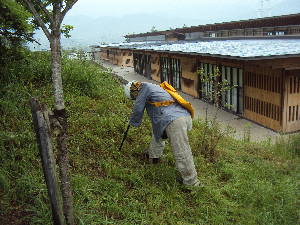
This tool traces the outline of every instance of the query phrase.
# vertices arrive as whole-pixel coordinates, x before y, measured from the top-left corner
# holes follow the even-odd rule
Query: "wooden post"
[[[52,148],[50,132],[50,126],[47,108],[41,106],[37,100],[31,97],[30,101],[35,132],[36,132],[36,135],[41,156],[44,175],[46,182],[52,210],[53,224],[56,225],[66,225],[65,220],[63,215],[62,200],[61,193],[59,189],[58,180],[56,174],[56,164]]]
[[[288,120],[287,116],[288,108],[288,90],[289,92],[288,81],[286,71],[283,70],[281,75],[282,79],[281,85],[281,110],[282,108],[281,115],[281,130],[283,133],[287,132],[287,124]]]

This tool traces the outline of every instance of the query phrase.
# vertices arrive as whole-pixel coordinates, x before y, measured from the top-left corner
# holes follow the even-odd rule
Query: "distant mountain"
[[[183,27],[184,25],[189,26],[193,26],[214,23],[234,21],[258,18],[258,11],[254,4],[246,7],[248,8],[233,9],[231,5],[219,5],[214,8],[213,11],[209,11],[204,8],[194,9],[190,11],[183,9],[180,13],[172,12],[164,13],[133,14],[120,17],[116,16],[111,16],[99,17],[95,19],[87,16],[69,16],[67,15],[63,23],[73,25],[74,29],[71,33],[71,39],[62,38],[62,46],[65,48],[84,48],[88,46],[103,43],[109,43],[120,42],[124,40],[124,35],[128,34],[137,33],[149,32],[153,26],[158,30],[166,30],[166,29]],[[267,16],[286,15],[300,12],[300,1],[290,0],[286,0],[270,8]],[[41,31],[37,31],[36,37],[41,44],[41,46],[34,45],[36,49],[48,49],[49,47],[48,41]]]

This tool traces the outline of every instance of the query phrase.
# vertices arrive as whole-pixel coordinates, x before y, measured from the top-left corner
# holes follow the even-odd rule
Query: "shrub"
[[[1,78],[1,86],[9,83],[21,83],[25,85],[35,85],[40,86],[51,82],[51,62],[50,53],[46,52],[32,52],[26,51],[26,53],[22,59],[13,61],[10,63],[5,65],[2,69],[1,73],[3,74]]]

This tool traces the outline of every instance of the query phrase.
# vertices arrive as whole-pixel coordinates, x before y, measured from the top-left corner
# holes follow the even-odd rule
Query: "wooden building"
[[[107,60],[117,65],[134,67],[136,72],[150,79],[160,82],[167,81],[177,89],[185,93],[208,102],[213,102],[210,93],[215,87],[214,83],[202,82],[197,71],[201,68],[204,74],[212,74],[217,67],[221,75],[219,79],[228,81],[233,88],[223,93],[218,102],[226,110],[278,132],[294,132],[300,130],[300,39],[279,39],[267,40],[222,40],[193,42],[157,43],[123,44],[115,46],[102,46],[99,55],[102,60]]]
[[[252,38],[294,38],[300,36],[300,13],[298,14],[294,14],[282,16],[270,17],[255,19],[220,23],[196,26],[175,29],[171,30],[151,32],[138,34],[126,35],[125,37],[128,41],[132,42],[143,41],[166,41],[187,40],[216,39],[216,38],[221,39]]]

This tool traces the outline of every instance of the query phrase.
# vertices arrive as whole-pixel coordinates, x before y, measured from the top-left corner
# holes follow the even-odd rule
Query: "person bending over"
[[[199,186],[200,183],[198,179],[193,157],[189,143],[187,132],[192,129],[192,119],[188,110],[183,107],[177,102],[174,99],[168,92],[158,85],[146,82],[133,81],[124,86],[125,94],[128,98],[135,101],[132,113],[131,114],[129,124],[137,128],[141,123],[145,108],[152,123],[152,139],[146,153],[152,163],[157,163],[162,155],[165,144],[164,139],[169,139],[172,151],[175,158],[176,168],[180,172],[183,184],[189,186]]]

